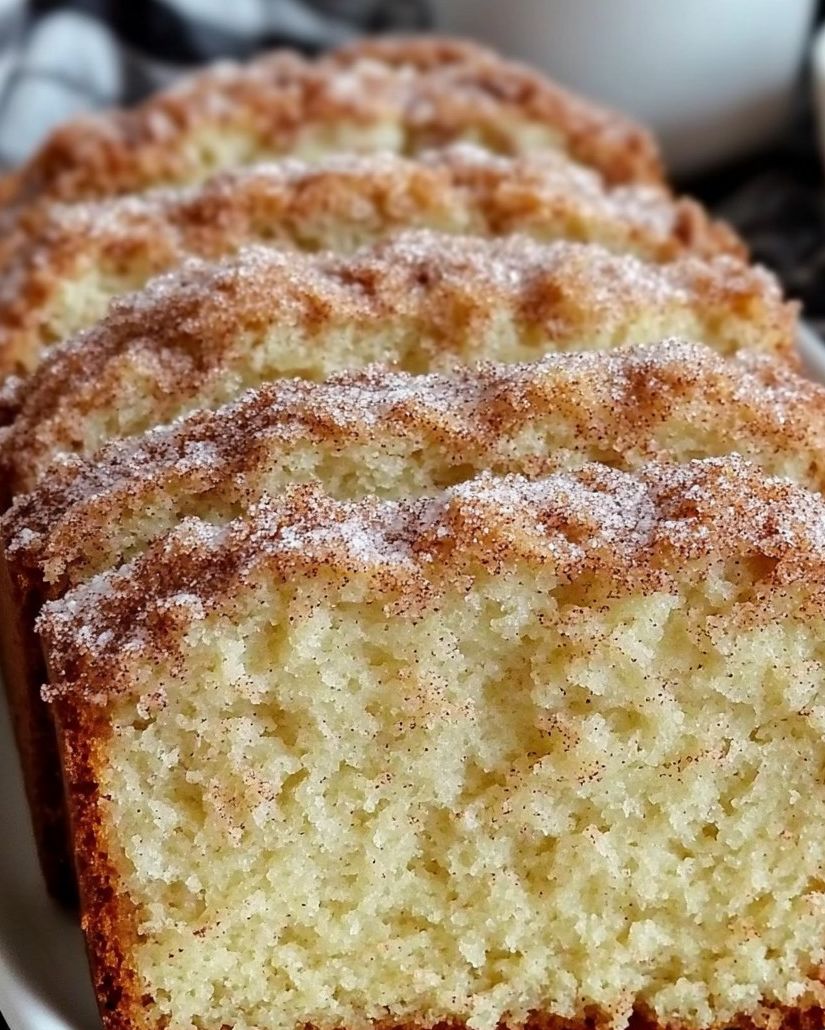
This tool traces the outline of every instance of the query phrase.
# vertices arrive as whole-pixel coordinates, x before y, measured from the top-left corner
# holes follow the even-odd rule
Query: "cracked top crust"
[[[291,375],[320,380],[341,369],[385,361],[407,371],[421,372],[484,359],[524,361],[554,350],[607,349],[676,334],[702,339],[725,354],[748,348],[791,357],[795,312],[770,274],[725,255],[706,262],[690,256],[665,265],[649,265],[629,255],[615,255],[596,245],[560,242],[544,245],[519,237],[490,241],[410,231],[349,256],[293,254],[252,247],[219,264],[192,263],[154,281],[145,290],[114,302],[107,317],[90,330],[54,348],[10,403],[18,418],[3,431],[2,456],[12,490],[30,489],[39,471],[57,452],[91,453],[108,439],[132,435],[201,406],[215,407],[263,381]]]
[[[495,149],[510,153],[556,145],[581,162],[598,168],[610,182],[662,181],[662,171],[655,144],[644,130],[620,116],[572,95],[541,76],[476,45],[457,41],[413,37],[358,43],[311,61],[287,50],[271,53],[242,66],[225,61],[184,79],[132,109],[78,118],[55,131],[32,159],[3,183],[2,197],[12,209],[44,200],[77,201],[142,191],[157,185],[198,181],[224,166],[250,163],[290,151],[311,155],[332,150],[391,149],[407,153],[464,138],[478,140]]]
[[[279,379],[215,411],[201,411],[132,440],[113,443],[87,460],[72,456],[56,461],[32,493],[18,497],[2,522],[2,536],[12,571],[34,570],[51,583],[74,582],[122,555],[138,531],[133,522],[147,512],[186,512],[199,496],[206,503],[250,505],[265,493],[268,474],[294,452],[308,448],[333,456],[341,467],[368,448],[398,455],[414,465],[422,455],[438,455],[448,477],[450,467],[525,473],[532,477],[597,458],[622,469],[673,456],[702,457],[737,452],[774,474],[785,475],[814,490],[825,493],[825,463],[820,450],[825,431],[825,389],[766,358],[750,355],[727,360],[698,345],[672,340],[617,352],[553,355],[529,365],[488,364],[445,374],[412,376],[376,368],[344,373],[324,383]]]
[[[220,527],[198,518],[187,518],[128,566],[96,577],[45,606],[37,624],[48,655],[53,680],[47,696],[102,704],[114,693],[134,689],[142,668],[149,690],[153,664],[170,660],[191,625],[213,611],[231,612],[247,603],[249,593],[286,583],[313,582],[319,604],[335,596],[342,582],[364,586],[366,598],[385,604],[388,615],[403,617],[437,604],[440,594],[484,570],[496,576],[544,570],[565,581],[596,576],[607,579],[614,595],[659,590],[682,575],[699,576],[716,561],[755,559],[753,613],[786,586],[803,584],[813,610],[821,613],[825,596],[825,500],[787,481],[768,477],[736,456],[671,465],[653,463],[631,474],[596,465],[539,479],[481,476],[427,500],[336,502],[311,485],[263,500],[242,517]]]
[[[700,205],[686,198],[675,199],[660,185],[633,183],[608,187],[598,173],[575,163],[556,151],[508,159],[470,144],[456,144],[444,150],[423,153],[417,161],[394,154],[334,155],[312,164],[292,159],[276,164],[225,171],[199,187],[158,191],[97,202],[52,205],[44,214],[42,225],[10,251],[0,282],[0,373],[35,367],[41,351],[56,340],[88,326],[104,313],[107,301],[192,257],[219,258],[255,241],[306,250],[327,249],[345,251],[400,228],[419,226],[461,233],[496,236],[520,231],[541,239],[566,238],[591,241],[657,261],[668,261],[687,252],[708,256],[725,253],[746,257],[744,246],[725,224],[711,221]],[[91,295],[80,305],[76,295],[85,291]]]

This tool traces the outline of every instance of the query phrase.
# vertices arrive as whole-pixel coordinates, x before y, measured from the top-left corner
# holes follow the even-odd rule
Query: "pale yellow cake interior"
[[[825,650],[824,621],[801,615],[805,587],[790,588],[750,608],[763,567],[744,560],[681,570],[667,592],[626,596],[613,578],[561,585],[548,572],[516,567],[496,578],[480,571],[467,595],[453,587],[422,617],[393,616],[359,578],[342,587],[324,576],[250,589],[189,629],[183,669],[145,663],[145,687],[165,703],[113,701],[115,735],[105,748],[102,801],[122,889],[140,908],[141,935],[133,959],[150,996],[147,1020],[169,1015],[173,1027],[364,1028],[370,1020],[467,1019],[474,1030],[492,1030],[502,1018],[515,1026],[535,1009],[573,1017],[594,1003],[623,1025],[635,1001],[691,1028],[715,1025],[766,1000],[794,1004],[817,997],[810,976],[825,957],[823,708],[819,694]]]

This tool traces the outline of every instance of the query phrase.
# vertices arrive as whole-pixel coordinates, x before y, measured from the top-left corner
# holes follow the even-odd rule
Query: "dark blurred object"
[[[754,259],[773,269],[780,277],[789,295],[803,301],[805,317],[824,338],[825,336],[825,178],[818,148],[810,79],[807,74],[800,85],[794,120],[774,147],[697,179],[690,179],[678,185],[701,199],[720,216],[730,221],[748,242]],[[825,0],[819,0],[816,24],[825,23]]]
[[[781,278],[789,294],[804,301],[804,316],[825,336],[825,179],[818,147],[809,82],[801,89],[796,117],[777,146],[705,177],[684,181],[679,186],[699,197],[719,215],[732,223],[748,242],[754,259],[772,268]]]
[[[69,8],[93,17],[109,25],[121,42],[151,58],[176,63],[201,63],[220,57],[246,58],[263,49],[281,46],[296,46],[307,52],[316,52],[359,34],[382,31],[421,29],[428,24],[425,0],[258,0],[247,0],[239,5],[220,0],[201,0],[197,6],[177,0],[77,0],[67,3],[56,0],[31,0],[30,8],[35,14]]]

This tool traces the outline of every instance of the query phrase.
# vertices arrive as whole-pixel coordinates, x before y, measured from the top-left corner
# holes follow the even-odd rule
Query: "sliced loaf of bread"
[[[248,388],[285,375],[319,380],[341,370],[379,362],[417,373],[490,359],[508,362],[528,361],[556,351],[604,350],[675,335],[703,341],[726,356],[749,349],[793,360],[795,312],[770,274],[726,254],[706,261],[689,255],[660,266],[595,245],[563,241],[543,244],[518,236],[494,240],[409,231],[346,256],[291,254],[256,246],[218,263],[193,262],[154,281],[143,291],[115,301],[106,317],[93,328],[53,348],[23,389],[7,390],[5,401],[13,423],[0,431],[0,455],[7,485],[13,493],[30,489],[47,463],[59,453],[91,454],[108,440],[134,435],[197,408],[219,406]]]
[[[5,672],[43,864],[54,893],[66,897],[72,889],[71,865],[67,852],[63,788],[52,724],[39,690],[47,675],[33,624],[43,602],[136,556],[185,517],[209,512],[209,521],[230,521],[266,496],[280,494],[292,484],[313,481],[341,500],[372,495],[393,499],[429,494],[486,470],[535,476],[595,460],[628,470],[652,459],[686,460],[739,452],[771,474],[782,475],[820,492],[825,486],[821,441],[825,432],[825,390],[766,357],[747,353],[727,360],[698,345],[667,341],[620,351],[553,355],[529,365],[489,365],[422,377],[376,369],[345,373],[326,383],[280,379],[214,411],[200,411],[137,438],[113,443],[88,458],[59,458],[47,469],[33,493],[19,496],[1,523],[0,608]]]
[[[312,159],[334,152],[392,151],[405,154],[465,139],[507,154],[558,148],[581,163],[597,168],[609,182],[663,181],[656,145],[647,132],[628,120],[569,93],[536,72],[470,43],[410,37],[401,39],[358,43],[312,61],[286,50],[272,53],[242,65],[224,61],[183,79],[134,108],[81,117],[58,128],[30,160],[5,179],[1,192],[7,213],[30,209],[49,201],[75,202],[144,191],[159,185],[195,183],[224,168],[254,163],[286,154]]]

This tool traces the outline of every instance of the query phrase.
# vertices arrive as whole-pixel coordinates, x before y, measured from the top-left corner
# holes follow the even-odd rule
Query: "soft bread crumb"
[[[135,957],[157,1012],[182,1025],[365,1027],[370,1020],[467,1018],[473,1030],[492,1030],[501,1018],[516,1026],[535,1008],[573,1017],[589,1002],[612,1012],[622,1027],[633,999],[647,1003],[659,1016],[702,1028],[754,1008],[764,996],[789,1004],[825,953],[822,935],[825,795],[821,741],[825,712],[818,700],[825,625],[795,619],[792,590],[782,623],[741,629],[729,613],[748,598],[744,571],[720,565],[703,587],[615,599],[606,581],[572,591],[526,568],[479,580],[467,595],[445,595],[438,611],[414,621],[391,619],[356,590],[333,602],[305,584],[236,602],[230,620],[209,618],[189,631],[185,685],[160,675],[167,702],[159,713],[117,705],[103,786],[125,892],[140,903],[142,940]]]

